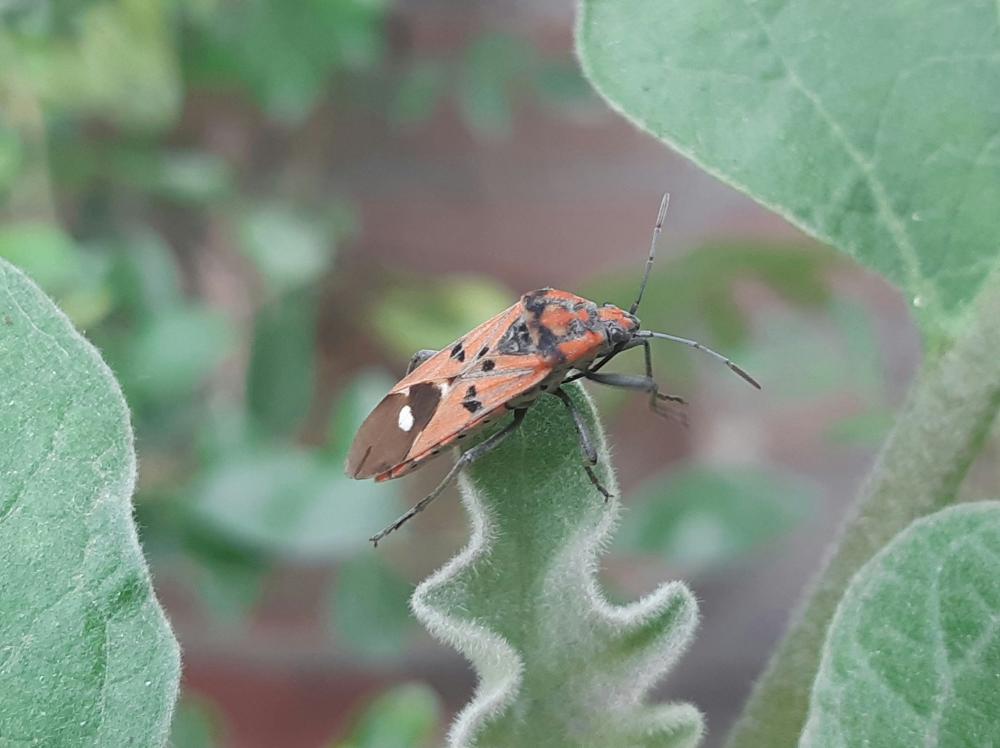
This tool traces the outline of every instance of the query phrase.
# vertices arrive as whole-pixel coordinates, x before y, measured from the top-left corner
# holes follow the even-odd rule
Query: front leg
[[[606,374],[589,371],[583,375],[588,379],[604,385],[647,392],[650,396],[649,404],[654,413],[666,418],[679,421],[682,425],[687,426],[688,421],[685,413],[666,404],[673,403],[686,404],[682,397],[661,393],[655,380],[650,376],[610,373]]]
[[[581,450],[585,458],[584,468],[592,483],[604,497],[606,502],[612,494],[601,484],[592,467],[598,463],[598,453],[591,434],[585,420],[568,395],[563,389],[557,388],[552,394],[560,399],[569,411],[577,431]]]

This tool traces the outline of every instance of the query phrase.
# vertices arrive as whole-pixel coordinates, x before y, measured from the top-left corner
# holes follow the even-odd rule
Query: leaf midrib
[[[903,222],[891,204],[888,190],[876,173],[874,165],[850,139],[843,127],[826,108],[818,94],[808,87],[774,38],[771,27],[749,0],[741,1],[765,37],[769,48],[784,71],[791,86],[800,93],[814,110],[825,125],[834,141],[843,148],[844,152],[853,163],[869,188],[881,215],[883,225],[891,236],[908,275],[911,288],[916,289],[929,306],[938,306],[936,290],[923,273],[922,264]]]

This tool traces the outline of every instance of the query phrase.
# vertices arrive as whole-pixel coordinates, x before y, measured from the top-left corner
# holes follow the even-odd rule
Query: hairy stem
[[[857,570],[910,523],[955,501],[958,488],[991,427],[1000,404],[1000,272],[995,272],[970,308],[965,323],[950,349],[921,373],[896,424],[881,453],[840,536],[753,693],[727,744],[729,748],[781,747],[795,745],[806,719],[812,682],[816,674],[829,623],[847,585]]]

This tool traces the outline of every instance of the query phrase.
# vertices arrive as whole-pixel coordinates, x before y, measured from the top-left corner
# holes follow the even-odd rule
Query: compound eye
[[[613,345],[618,345],[628,341],[630,336],[628,332],[622,328],[616,325],[609,326],[608,333],[609,342]]]

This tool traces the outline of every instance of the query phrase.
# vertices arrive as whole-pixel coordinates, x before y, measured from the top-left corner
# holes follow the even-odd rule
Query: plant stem
[[[955,501],[959,486],[987,436],[1000,405],[1000,272],[994,272],[974,301],[952,346],[934,363],[925,365],[838,539],[796,614],[729,738],[727,748],[781,748],[795,745],[806,720],[812,683],[819,664],[829,622],[851,578],[875,553],[912,522]]]

